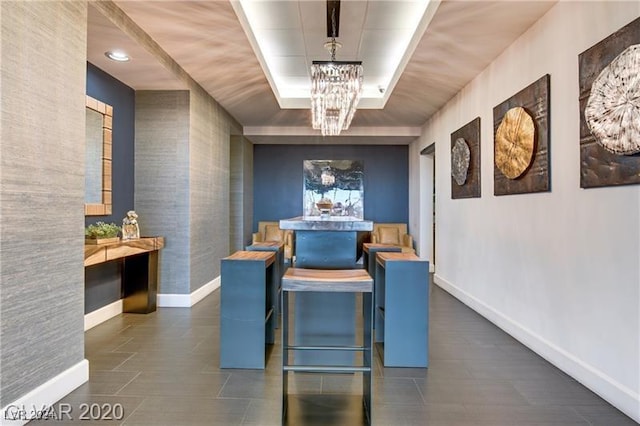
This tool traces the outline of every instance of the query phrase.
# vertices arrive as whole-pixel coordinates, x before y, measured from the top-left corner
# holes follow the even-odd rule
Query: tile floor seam
[[[144,397],[143,397],[142,401],[136,406],[130,414],[123,419],[123,421],[122,426],[125,426],[127,423],[128,419],[130,419],[133,415],[145,402],[148,398]]]
[[[123,390],[124,388],[130,384],[143,373],[139,371],[135,375],[135,376],[125,384],[118,389],[113,395],[119,395],[119,392]]]
[[[228,382],[231,377],[232,373],[231,374],[230,372],[225,381],[221,387],[216,397],[214,398],[221,398],[222,393],[224,389],[224,388]]]
[[[427,405],[426,400],[422,391],[420,387],[417,382],[417,379],[415,378],[411,379],[413,380],[416,387],[424,405]]]
[[[580,418],[584,420],[587,425],[592,426],[594,425],[591,421],[581,414],[575,407],[571,407],[571,410]]]
[[[119,352],[118,349],[119,348],[126,344],[130,343],[134,338],[135,337],[129,337],[128,339],[110,351],[109,352],[115,353]],[[123,352],[126,353],[128,352]]]
[[[130,353],[130,356],[125,359],[120,363],[114,367],[110,370],[107,371],[128,371],[126,370],[119,370],[117,369],[129,360],[135,355],[138,353],[133,352],[135,353]],[[121,353],[120,351],[119,353]]]
[[[244,425],[245,423],[246,418],[253,401],[252,399],[249,399],[249,403],[248,403],[242,418],[240,422],[240,426]]]

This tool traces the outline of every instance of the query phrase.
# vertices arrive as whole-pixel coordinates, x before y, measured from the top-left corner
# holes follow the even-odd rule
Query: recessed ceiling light
[[[126,62],[130,60],[130,57],[125,53],[121,51],[107,51],[106,53],[105,51],[105,56],[112,60],[120,62]]]

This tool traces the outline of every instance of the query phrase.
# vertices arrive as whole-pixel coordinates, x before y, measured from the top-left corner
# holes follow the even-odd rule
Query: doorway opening
[[[436,166],[435,157],[435,141],[421,151],[421,183],[422,181],[421,211],[425,213],[421,216],[421,244],[421,256],[429,258],[429,272],[435,272],[436,258],[436,178],[435,168]],[[425,252],[428,255],[424,256]]]

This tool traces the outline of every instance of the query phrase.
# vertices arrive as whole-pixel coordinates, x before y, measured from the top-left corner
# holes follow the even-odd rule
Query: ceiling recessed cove
[[[325,0],[267,0],[263,1],[247,0],[236,0],[231,3],[253,49],[280,107],[284,109],[308,109],[310,104],[311,84],[310,68],[314,60],[325,58],[326,28],[324,18],[327,4]],[[363,0],[342,2],[340,11],[343,23],[337,40],[342,46],[336,61],[360,61],[365,70],[362,93],[358,109],[383,109],[406,65],[425,31],[433,13],[428,13],[429,0]]]

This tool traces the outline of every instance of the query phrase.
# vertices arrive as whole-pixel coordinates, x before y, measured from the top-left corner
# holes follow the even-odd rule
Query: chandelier
[[[322,136],[332,136],[339,135],[342,130],[348,129],[355,113],[362,92],[363,78],[363,69],[361,61],[335,61],[336,50],[342,46],[336,39],[338,33],[340,1],[327,1],[328,36],[332,39],[324,45],[330,53],[331,61],[313,61],[311,68],[311,98],[312,128],[321,130]],[[332,22],[329,29],[329,18]]]

